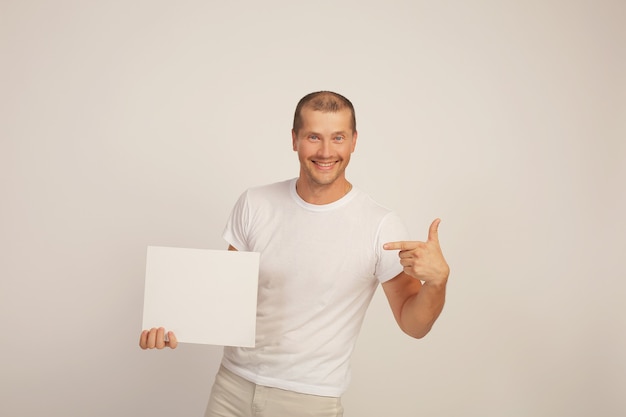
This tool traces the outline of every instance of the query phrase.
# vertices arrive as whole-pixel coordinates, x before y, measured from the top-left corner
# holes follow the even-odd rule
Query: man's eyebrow
[[[347,136],[349,134],[345,131],[337,131],[331,133],[330,136],[334,136],[339,135]],[[310,131],[305,131],[303,132],[307,135],[312,135],[323,136],[323,134],[312,130]]]

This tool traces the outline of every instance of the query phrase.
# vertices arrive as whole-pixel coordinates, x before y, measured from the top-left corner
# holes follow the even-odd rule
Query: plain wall
[[[440,239],[452,270],[446,308],[432,332],[420,341],[401,334],[380,291],[373,300],[353,360],[353,382],[344,400],[346,417],[411,416],[626,416],[626,335],[624,251],[626,247],[626,4],[622,1],[366,1],[270,2],[180,1],[4,1],[0,2],[0,404],[2,416],[201,416],[221,353],[220,347],[185,344],[174,351],[139,350],[146,247],[152,245],[224,249],[221,233],[231,207],[244,188],[297,176],[298,164],[289,141],[295,102],[312,90],[331,89],[348,96],[356,106],[359,141],[348,172],[349,179],[402,216],[415,239],[425,239],[430,221],[441,216]]]

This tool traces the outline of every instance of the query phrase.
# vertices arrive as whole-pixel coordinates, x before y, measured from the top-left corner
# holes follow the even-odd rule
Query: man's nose
[[[324,140],[320,141],[320,146],[319,153],[320,151],[320,156],[325,158],[331,156],[331,144],[329,140]]]

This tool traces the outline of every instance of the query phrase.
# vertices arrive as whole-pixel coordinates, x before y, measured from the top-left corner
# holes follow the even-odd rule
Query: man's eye
[[[314,140],[318,140],[318,136],[314,135],[310,135],[309,138],[309,139]]]
[[[337,136],[336,138],[335,136],[335,141],[341,141],[345,138],[342,136]]]

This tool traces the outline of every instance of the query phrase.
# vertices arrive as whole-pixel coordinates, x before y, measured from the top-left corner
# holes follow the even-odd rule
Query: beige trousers
[[[254,384],[234,374],[222,366],[216,375],[205,417],[343,417],[343,409],[340,398],[318,396],[293,392]]]

